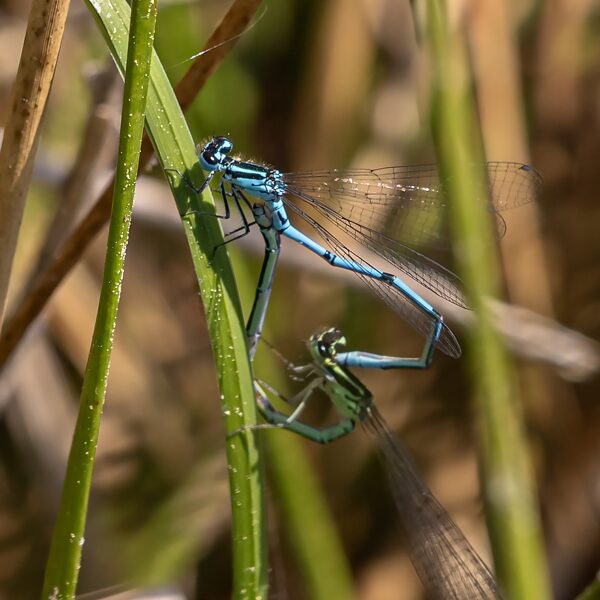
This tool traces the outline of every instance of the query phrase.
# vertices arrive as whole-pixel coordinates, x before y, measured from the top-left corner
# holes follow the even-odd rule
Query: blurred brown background
[[[449,3],[452,25],[463,30],[488,160],[530,161],[546,181],[540,202],[505,215],[510,230],[501,242],[508,299],[527,310],[499,307],[498,322],[517,358],[531,454],[538,479],[547,553],[556,599],[571,599],[593,579],[600,563],[600,418],[597,339],[600,335],[600,168],[600,4],[586,0],[542,0],[535,2],[475,0]],[[189,598],[227,598],[229,593],[229,503],[219,399],[199,298],[177,212],[160,173],[140,178],[108,395],[100,441],[80,589],[84,592],[127,581],[132,572],[179,573],[177,583]],[[332,167],[427,163],[435,161],[429,128],[428,69],[408,2],[392,0],[272,1],[209,83],[187,116],[195,138],[228,134],[241,154],[289,170]],[[0,598],[22,599],[38,595],[96,309],[105,241],[102,235],[62,286],[0,377]],[[81,3],[73,3],[38,154],[35,182],[27,207],[12,290],[13,310],[38,263],[41,247],[49,254],[91,203],[114,165],[121,84],[91,17]],[[434,492],[488,562],[489,552],[481,513],[465,360],[454,361],[438,353],[431,369],[422,373],[361,373],[390,425],[402,434]],[[371,442],[360,431],[328,448],[304,444],[338,524],[361,600],[417,599],[421,593],[393,523],[394,509]],[[335,324],[345,330],[353,348],[402,355],[419,353],[422,339],[353,280],[307,254],[284,244],[265,335],[292,361],[305,359],[303,341],[320,326]],[[176,65],[198,50],[227,7],[222,1],[178,2],[161,1],[156,47],[170,76],[177,81],[187,65]],[[26,2],[0,1],[0,119],[4,120],[27,17]],[[304,598],[306,594],[275,498],[271,496],[272,598]],[[260,236],[256,232],[229,248],[238,272],[243,305],[248,310],[262,254]],[[437,305],[462,339],[469,316],[439,301]],[[60,205],[64,211],[49,242],[45,236]]]

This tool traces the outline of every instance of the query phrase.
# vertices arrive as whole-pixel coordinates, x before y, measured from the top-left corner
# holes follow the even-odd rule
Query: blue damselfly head
[[[205,144],[197,146],[198,159],[202,168],[207,171],[213,171],[221,169],[225,160],[234,147],[232,143],[226,136],[219,136],[211,139]]]

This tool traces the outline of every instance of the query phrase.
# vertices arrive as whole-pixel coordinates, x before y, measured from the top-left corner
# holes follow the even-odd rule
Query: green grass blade
[[[434,77],[433,90],[433,128],[441,171],[446,180],[452,207],[452,226],[455,240],[460,249],[457,254],[458,264],[468,298],[477,316],[476,322],[471,331],[470,365],[476,392],[486,508],[497,572],[508,596],[513,600],[544,599],[550,595],[535,488],[523,433],[522,412],[517,396],[516,375],[494,324],[487,299],[497,296],[499,288],[499,271],[495,254],[492,230],[485,204],[480,201],[483,179],[477,182],[470,165],[478,161],[473,112],[470,102],[466,66],[458,40],[449,33],[445,13],[445,3],[441,0],[428,0],[426,35],[430,44]]]
[[[191,217],[184,218],[184,227],[190,248],[204,306],[222,398],[226,432],[230,433],[257,422],[251,375],[237,290],[226,250],[222,248],[214,254],[214,248],[223,242],[223,235],[216,219]],[[261,463],[254,433],[249,432],[231,437],[226,445],[231,493],[233,544],[234,598],[267,598],[266,531]],[[192,138],[171,86],[158,58],[153,54],[146,112],[147,128],[161,164],[197,179],[201,176]],[[124,0],[85,0],[95,18],[117,65],[122,73],[126,52],[130,8]],[[209,190],[199,200],[176,175],[170,181],[180,214],[184,214],[190,207],[203,211],[215,212]],[[199,390],[199,402],[203,396]]]
[[[106,391],[112,346],[124,269],[143,128],[156,18],[156,4],[154,0],[132,0],[131,24],[120,137],[113,206],[110,223],[104,274],[92,343],[84,377],[79,414],[77,419],[57,521],[52,541],[43,589],[42,598],[60,599],[73,597],[77,586],[92,475],[101,417]]]

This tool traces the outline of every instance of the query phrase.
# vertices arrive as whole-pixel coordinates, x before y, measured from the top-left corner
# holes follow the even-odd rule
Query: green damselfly
[[[342,332],[333,327],[314,334],[307,344],[312,362],[298,366],[281,357],[294,377],[304,379],[307,383],[298,394],[289,400],[295,407],[290,415],[283,414],[271,404],[268,395],[273,394],[284,398],[267,385],[257,380],[255,386],[258,405],[269,424],[261,427],[277,427],[290,430],[312,441],[328,443],[350,433],[358,421],[373,436],[386,467],[398,514],[401,529],[406,539],[411,560],[429,598],[440,600],[470,600],[503,598],[490,571],[458,527],[419,476],[413,460],[407,449],[391,431],[374,404],[371,392],[339,359],[345,355],[346,339]],[[340,414],[340,420],[331,426],[320,428],[302,422],[299,417],[316,390],[324,391]]]

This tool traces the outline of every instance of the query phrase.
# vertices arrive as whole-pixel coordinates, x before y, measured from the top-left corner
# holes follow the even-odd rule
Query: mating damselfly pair
[[[460,346],[440,314],[398,274],[405,275],[434,292],[437,296],[467,309],[458,276],[419,250],[419,240],[424,240],[428,247],[448,247],[449,241],[445,224],[448,205],[445,189],[435,166],[389,167],[378,169],[325,170],[302,173],[283,173],[271,167],[231,157],[233,145],[227,137],[215,137],[199,148],[198,156],[201,168],[209,174],[197,192],[201,193],[220,174],[217,188],[223,200],[225,212],[217,217],[228,219],[236,211],[244,224],[234,238],[247,233],[252,225],[244,211],[250,209],[267,243],[267,251],[257,287],[258,291],[250,319],[248,334],[251,356],[254,352],[264,318],[279,252],[279,243],[274,236],[285,236],[327,261],[332,266],[353,272],[384,301],[427,339],[421,357],[393,363],[379,363],[382,368],[427,367],[436,346],[451,357],[460,357]],[[484,166],[487,184],[482,191],[482,199],[496,218],[501,236],[505,228],[500,212],[533,201],[541,189],[541,177],[528,164],[492,161]],[[347,366],[371,366],[373,357],[347,356]],[[291,222],[290,215],[307,223],[316,235],[306,235]],[[378,265],[374,266],[375,261],[392,266],[395,272],[388,272]],[[481,170],[483,165],[473,165],[473,169]]]
[[[410,545],[414,565],[432,598],[500,598],[494,579],[466,539],[415,472],[410,456],[391,434],[372,402],[371,393],[347,368],[427,368],[436,347],[453,357],[460,356],[460,346],[440,314],[398,275],[374,265],[369,253],[452,303],[467,308],[457,276],[416,249],[420,239],[431,245],[444,246],[448,240],[442,223],[448,206],[445,191],[434,166],[394,167],[372,170],[327,170],[301,174],[283,173],[270,167],[230,157],[234,145],[225,137],[216,137],[199,149],[199,163],[208,175],[202,186],[194,191],[201,193],[219,173],[218,189],[226,211],[217,217],[229,219],[233,208],[243,220],[237,236],[247,234],[253,224],[259,227],[265,242],[265,255],[246,331],[250,356],[254,355],[261,334],[280,249],[281,234],[326,260],[330,265],[356,273],[373,291],[427,338],[419,358],[399,358],[357,351],[345,351],[345,338],[333,328],[312,336],[309,346],[312,362],[294,370],[311,378],[289,416],[274,409],[267,397],[268,386],[257,382],[255,387],[258,406],[268,422],[319,442],[330,442],[352,431],[357,420],[375,435],[387,464],[399,514]],[[516,163],[488,163],[485,168],[487,179],[483,199],[495,215],[502,235],[504,227],[499,211],[533,201],[542,183],[538,174],[527,165]],[[316,389],[324,390],[341,414],[340,422],[322,430],[303,423],[298,417]],[[290,221],[287,211],[308,223],[323,243],[300,231]],[[350,249],[345,240],[358,244],[359,250]],[[254,221],[249,221],[244,210],[251,210]]]

